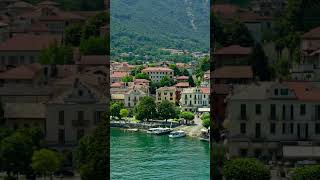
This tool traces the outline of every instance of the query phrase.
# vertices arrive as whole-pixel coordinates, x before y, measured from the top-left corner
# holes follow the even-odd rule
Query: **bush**
[[[294,170],[292,180],[319,180],[320,178],[320,165],[315,165],[313,166],[307,166],[300,168],[298,168]]]
[[[270,180],[270,171],[265,167],[263,163],[255,159],[245,158],[237,158],[226,162],[223,166],[222,171],[223,176],[227,179],[242,180],[258,180],[256,179],[263,180]]]

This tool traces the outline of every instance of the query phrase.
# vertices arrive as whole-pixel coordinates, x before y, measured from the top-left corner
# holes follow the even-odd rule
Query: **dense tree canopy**
[[[135,106],[134,114],[136,119],[141,120],[148,120],[156,117],[157,115],[156,108],[156,104],[154,98],[147,96],[141,98],[140,99],[139,103]]]
[[[269,169],[266,168],[263,163],[255,159],[245,158],[240,158],[236,159],[233,159],[225,162],[223,166],[222,172],[224,177],[228,179],[245,180],[258,180],[256,179],[263,180],[270,180],[270,173]]]

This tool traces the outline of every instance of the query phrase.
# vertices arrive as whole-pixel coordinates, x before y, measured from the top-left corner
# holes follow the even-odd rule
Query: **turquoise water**
[[[114,180],[171,180],[209,180],[210,176],[209,169],[210,166],[209,143],[200,141],[192,138],[184,138],[170,139],[167,135],[159,136],[151,135],[144,132],[128,132],[118,129],[111,129],[111,158],[110,162],[111,168],[111,179]]]

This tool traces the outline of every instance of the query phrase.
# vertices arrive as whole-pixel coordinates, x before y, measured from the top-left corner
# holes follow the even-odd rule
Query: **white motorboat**
[[[172,130],[169,128],[151,128],[149,129],[148,129],[147,133],[151,134],[160,135],[167,134],[171,132]]]
[[[169,137],[172,138],[177,138],[186,136],[186,133],[184,131],[178,130],[180,131],[174,131],[169,134]]]

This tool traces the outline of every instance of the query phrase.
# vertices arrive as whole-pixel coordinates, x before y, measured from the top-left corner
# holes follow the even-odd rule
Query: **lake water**
[[[111,158],[110,162],[111,168],[111,180],[159,180],[210,180],[210,175],[209,171],[210,165],[210,156],[209,143],[200,141],[197,139],[187,137],[185,138],[178,138],[174,139],[170,138],[166,135],[160,136],[151,135],[144,132],[128,132],[118,129],[111,129]]]

